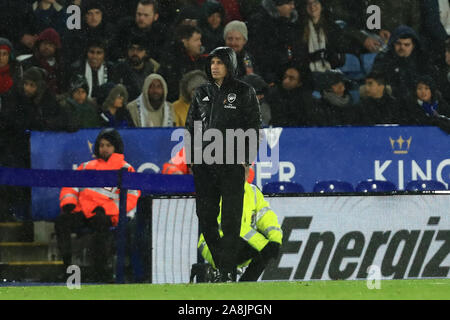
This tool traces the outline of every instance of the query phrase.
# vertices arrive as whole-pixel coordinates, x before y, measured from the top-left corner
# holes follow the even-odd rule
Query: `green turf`
[[[401,299],[450,299],[450,279],[433,279],[431,280],[387,280],[381,281],[381,289],[368,290],[365,281],[321,281],[299,282],[269,282],[247,283],[201,284],[155,285],[150,284],[128,285],[82,285],[80,289],[69,290],[66,286],[38,287],[0,287],[0,300],[45,300],[50,299],[65,300],[70,299],[122,300],[127,299],[176,300],[267,300],[338,299],[386,299],[390,300]]]

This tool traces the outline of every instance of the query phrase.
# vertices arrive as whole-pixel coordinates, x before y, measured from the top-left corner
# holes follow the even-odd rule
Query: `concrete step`
[[[26,261],[24,262],[16,262],[0,263],[0,281],[5,282],[57,282],[61,281],[61,275],[64,274],[64,267],[62,261]]]
[[[0,242],[29,242],[33,241],[33,227],[32,223],[26,222],[4,222],[0,224]]]
[[[19,261],[23,262],[30,261],[45,261],[49,260],[48,257],[49,250],[49,245],[45,243],[35,242],[0,242],[0,263],[14,262]]]

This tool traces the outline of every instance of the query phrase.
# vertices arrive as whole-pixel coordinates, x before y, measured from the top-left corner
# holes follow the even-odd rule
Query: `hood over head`
[[[124,146],[123,141],[118,131],[113,128],[104,128],[99,134],[96,139],[94,149],[94,153],[97,158],[100,158],[99,149],[100,145],[100,141],[101,139],[105,139],[111,143],[114,147],[115,149],[115,153],[123,154],[124,152]]]
[[[184,74],[180,82],[180,95],[185,101],[190,102],[191,100],[191,92],[198,87],[203,84],[208,82],[207,76],[206,75],[203,71],[199,70],[193,70]]]
[[[35,83],[37,87],[37,92],[33,100],[35,103],[39,103],[48,87],[47,86],[46,78],[47,76],[47,71],[41,68],[34,66],[32,66],[25,71],[23,75],[23,82],[27,81],[31,81]]]
[[[215,49],[208,55],[206,65],[205,63],[206,74],[210,82],[214,82],[211,72],[211,61],[213,57],[219,58],[225,65],[227,69],[227,75],[224,81],[225,82],[230,79],[234,79],[236,76],[238,67],[237,58],[236,54],[232,48],[228,47],[219,47]]]
[[[271,17],[276,18],[280,18],[280,15],[278,9],[277,11],[277,6],[279,6],[287,3],[291,1],[287,0],[262,0],[261,3],[262,6]],[[289,21],[293,23],[297,21],[298,19],[298,12],[295,8],[291,14]]]
[[[149,111],[155,111],[157,110],[150,105],[148,94],[148,90],[152,82],[156,80],[160,80],[162,84],[163,88],[163,101],[167,101],[168,88],[167,83],[164,78],[160,75],[155,73],[148,75],[144,82],[143,88],[142,89],[142,93],[145,106]]]
[[[421,50],[421,42],[420,38],[416,32],[415,31],[415,30],[408,26],[404,25],[401,25],[395,29],[390,37],[388,45],[389,49],[394,50],[394,46],[395,42],[399,39],[410,38],[412,38],[415,45],[415,48],[413,52],[417,50],[417,49]]]

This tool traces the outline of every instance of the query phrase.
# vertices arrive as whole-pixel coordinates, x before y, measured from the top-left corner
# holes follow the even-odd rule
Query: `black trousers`
[[[66,268],[72,264],[71,232],[76,232],[85,227],[88,227],[93,230],[93,234],[91,247],[89,248],[92,252],[95,273],[95,277],[101,279],[107,276],[108,272],[106,271],[108,259],[110,258],[112,235],[109,229],[112,225],[110,217],[104,214],[97,214],[88,220],[82,212],[76,212],[72,213],[62,213],[55,221],[55,229],[57,238],[58,248],[63,259],[64,265]]]
[[[193,166],[193,172],[196,191],[196,207],[200,231],[204,236],[214,260],[217,264],[218,268],[228,272],[233,270],[237,264],[237,254],[235,249],[238,241],[240,240],[240,232],[243,207],[245,172],[243,165],[219,165],[215,164],[211,165],[202,164]],[[222,204],[221,227],[224,235],[222,239],[219,235],[219,228],[217,220],[220,210],[220,201],[222,197]]]

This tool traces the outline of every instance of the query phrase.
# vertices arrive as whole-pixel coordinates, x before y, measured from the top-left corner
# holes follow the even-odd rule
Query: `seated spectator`
[[[63,35],[67,29],[66,23],[67,17],[66,10],[55,0],[39,0],[34,2],[32,6],[35,19],[35,24],[37,32],[41,32],[46,29],[51,28],[55,29],[59,33],[57,34]]]
[[[208,0],[203,3],[202,8],[202,15],[199,22],[199,27],[202,31],[202,43],[204,47],[204,52],[210,52],[217,47],[223,46],[224,43],[223,38],[223,34],[225,22],[225,12],[222,4],[216,0]]]
[[[390,40],[387,52],[382,52],[376,56],[373,66],[372,71],[385,74],[387,83],[392,86],[392,93],[394,97],[414,96],[411,88],[413,88],[419,75],[429,75],[436,79],[436,70],[431,63],[428,55],[422,45],[418,36],[414,30],[406,26],[399,26],[393,33]]]
[[[173,103],[173,107],[175,116],[175,125],[178,127],[184,127],[188,111],[192,100],[193,94],[196,88],[203,84],[207,82],[207,76],[203,71],[199,70],[194,70],[184,74],[180,82],[180,92],[179,99]]]
[[[202,37],[201,30],[196,27],[188,25],[180,25],[176,32],[176,40],[166,48],[166,53],[160,62],[161,66],[160,73],[167,82],[168,90],[167,100],[172,102],[177,100],[179,96],[179,82],[182,76],[186,73],[193,70],[204,70],[205,58],[203,55],[201,37]]]
[[[0,36],[10,40],[16,50],[16,56],[23,54],[30,54],[37,38],[36,26],[34,22],[35,18],[33,14],[31,3],[24,0],[2,0],[0,3]]]
[[[106,58],[108,57],[107,50],[107,42],[100,38],[94,38],[96,39],[91,39],[87,45],[87,50],[84,57],[81,58],[72,64],[69,69],[67,76],[72,76],[76,74],[80,74],[84,75],[88,83],[88,96],[92,97],[96,89],[100,86],[112,80],[113,78],[113,63]]]
[[[33,55],[22,62],[24,70],[29,69],[32,65],[46,70],[46,79],[48,87],[54,94],[60,94],[64,92],[65,88],[64,83],[64,70],[65,66],[62,58],[61,45],[61,40],[59,34],[54,29],[50,28],[41,32],[38,37],[33,49]]]
[[[12,43],[8,39],[4,38],[0,38],[0,97],[4,96],[12,90],[14,84],[22,80],[22,68],[20,64],[15,60],[14,49]]]
[[[267,101],[266,97],[269,89],[269,87],[262,77],[256,74],[252,73],[253,74],[245,75],[241,80],[247,83],[255,89],[256,95],[259,102],[260,106],[262,125],[265,126],[269,126],[271,119],[271,108]]]
[[[401,101],[396,99],[391,95],[391,89],[388,85],[383,74],[372,71],[365,79],[365,85],[360,88],[361,96],[360,102],[355,109],[356,111],[351,122],[353,124],[371,126],[369,125],[384,124],[403,124],[404,121],[401,109]]]
[[[102,126],[100,119],[98,107],[94,100],[88,97],[88,85],[87,81],[83,75],[76,75],[72,77],[69,86],[69,91],[65,94],[57,98],[60,105],[65,111],[68,117],[66,122],[69,129],[69,131],[75,131],[86,128],[98,128]]]
[[[115,33],[115,29],[113,25],[105,21],[105,17],[107,13],[104,4],[102,0],[83,0],[81,8],[82,17],[81,24],[81,29],[67,30],[63,38],[63,46],[65,62],[70,65],[86,53],[88,43],[92,40],[100,38],[106,40],[107,51],[111,53],[111,44],[112,38]]]
[[[18,107],[24,112],[25,124],[25,128],[29,130],[44,131],[52,131],[65,130],[67,129],[65,121],[66,116],[58,104],[54,93],[47,87],[45,70],[37,67],[31,67],[24,72],[23,79],[23,85],[19,92]]]
[[[354,111],[352,95],[351,97],[348,89],[349,83],[343,74],[339,71],[330,70],[324,73],[324,83],[326,84],[321,92],[321,98],[318,104],[316,115],[316,125],[323,126],[333,126],[351,124],[352,115]]]
[[[311,85],[308,79],[308,74],[309,70],[293,65],[289,65],[286,69],[284,73],[282,82],[269,90],[267,101],[271,108],[271,118],[270,125],[278,127],[287,127],[306,126],[310,125],[310,115],[314,108]]]
[[[292,61],[293,57],[292,51],[294,46],[295,40],[298,36],[298,32],[296,29],[296,24],[298,20],[298,16],[293,0],[262,0],[260,5],[248,21],[249,38],[249,50],[254,56],[255,62],[259,69],[258,74],[260,74],[269,85],[273,86],[283,72],[283,66]]]
[[[175,116],[172,104],[167,101],[167,92],[168,94],[167,84],[163,77],[157,74],[151,74],[146,79],[144,83],[141,95],[138,98],[127,105],[127,109],[129,110],[134,126],[139,127],[173,127],[175,124]]]
[[[159,13],[159,6],[157,0],[140,0],[137,5],[135,16],[134,18],[125,16],[122,20],[119,21],[117,30],[113,42],[111,56],[114,61],[120,58],[124,58],[126,52],[128,41],[130,36],[141,36],[145,38],[152,55],[151,57],[157,61],[160,61],[160,52],[163,48],[166,36],[166,31],[160,23],[158,23]]]
[[[251,74],[255,72],[254,59],[252,55],[247,51],[246,46],[248,39],[248,32],[247,27],[245,23],[240,21],[230,21],[225,27],[224,31],[223,36],[225,40],[225,45],[232,48],[235,52],[237,57],[238,67],[237,74],[237,78],[242,78],[243,76]]]
[[[450,119],[450,106],[446,101],[442,99],[442,95],[438,90],[434,80],[428,76],[423,76],[418,79],[416,85],[416,98],[408,103],[405,111],[406,123],[410,125],[435,125],[440,116],[444,116]]]
[[[127,52],[127,58],[118,62],[113,69],[113,73],[112,78],[114,82],[123,84],[127,89],[130,101],[135,100],[140,95],[145,80],[150,74],[155,73],[159,70],[160,66],[158,62],[151,58],[150,50],[144,38],[140,37],[134,37],[130,39]]]
[[[240,7],[241,9],[242,2],[247,2],[251,0],[219,0],[219,1],[224,8],[225,14],[225,23],[230,22],[228,21],[238,20],[243,21],[243,16],[242,18]],[[198,0],[199,5],[200,4],[204,4],[203,3],[208,0]]]
[[[439,90],[442,94],[447,103],[450,103],[450,39],[448,39],[445,43],[445,56],[440,60],[442,61],[439,65],[438,72]]]
[[[342,48],[343,40],[343,32],[336,23],[329,18],[323,0],[305,0],[299,11],[305,18],[300,25],[299,31],[301,36],[294,49],[294,56],[299,62],[307,64],[313,73],[320,72],[324,72],[344,65],[345,59],[344,48]]]
[[[93,251],[94,282],[112,282],[112,270],[108,269],[108,262],[112,257],[111,246],[112,240],[110,228],[118,225],[119,217],[119,198],[120,190],[116,188],[83,188],[63,187],[60,193],[60,201],[61,213],[55,221],[55,226],[58,248],[63,260],[65,269],[72,264],[72,256],[71,233],[85,227],[90,227],[94,231],[92,243],[89,249]],[[134,168],[124,160],[124,146],[121,136],[115,129],[109,128],[102,130],[97,137],[94,147],[94,152],[96,159],[81,164],[77,170],[118,170],[125,168],[129,172],[135,172]],[[134,218],[140,191],[136,190],[127,190],[127,204],[126,209],[128,218]],[[67,277],[66,269],[61,276]]]
[[[126,107],[128,102],[128,94],[126,88],[122,85],[109,82],[100,86],[96,91],[94,97],[100,109],[101,126],[103,127],[118,128],[116,129],[123,128],[134,127],[130,114]]]

